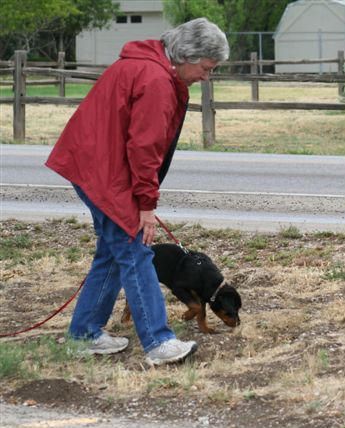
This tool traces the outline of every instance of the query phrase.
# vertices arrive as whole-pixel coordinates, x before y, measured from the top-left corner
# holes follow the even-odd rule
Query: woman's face
[[[176,64],[175,67],[178,77],[188,86],[189,86],[196,82],[201,81],[209,80],[209,76],[212,71],[218,64],[218,62],[214,60],[206,58],[202,58],[199,63],[194,64],[186,62],[182,64]]]

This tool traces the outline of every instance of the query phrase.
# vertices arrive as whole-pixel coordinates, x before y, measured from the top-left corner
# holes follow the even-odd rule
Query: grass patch
[[[320,360],[320,365],[322,369],[328,369],[329,367],[329,355],[327,350],[322,349],[318,352],[319,362]]]
[[[2,240],[2,244],[0,250],[0,260],[12,260],[18,262],[23,258],[23,251],[32,247],[32,241],[31,237],[27,234],[20,234],[13,237],[6,238]]]
[[[255,391],[249,390],[247,391],[245,391],[244,396],[243,394],[245,400],[247,401],[255,399],[257,397],[257,393],[256,395]]]
[[[302,235],[298,228],[294,226],[289,226],[288,228],[284,229],[281,230],[279,234],[280,236],[280,237],[288,239],[299,239],[303,236]]]
[[[186,334],[188,330],[188,326],[187,326],[186,322],[179,320],[175,320],[173,321],[172,322],[172,328],[178,337],[180,337]]]
[[[232,258],[225,255],[220,257],[220,261],[223,267],[226,267],[230,269],[234,269],[237,265],[236,261]]]
[[[66,256],[68,260],[68,261],[73,262],[80,260],[81,256],[81,251],[79,247],[71,247],[66,250]]]
[[[233,396],[232,390],[229,386],[225,386],[220,388],[215,391],[209,393],[208,395],[209,399],[213,402],[221,403],[225,404],[230,402]]]
[[[26,92],[27,96],[33,96],[46,97],[59,97],[59,89],[58,85],[30,85],[26,87]],[[75,98],[84,98],[88,93],[93,86],[92,84],[80,84],[66,83],[66,97]],[[0,86],[0,97],[9,97],[13,96],[13,90],[9,87]]]
[[[0,343],[0,379],[8,378],[17,377],[22,377],[23,373],[23,369],[22,366],[25,360],[25,353],[21,345],[10,343]]]
[[[42,336],[37,340],[15,343],[0,342],[0,378],[21,378],[28,379],[41,377],[44,370],[52,364],[64,365],[69,362],[73,361],[80,360],[80,352],[86,347],[81,343],[68,339],[62,344],[57,343],[56,338],[48,335]]]
[[[179,382],[176,380],[172,378],[166,377],[162,378],[158,378],[154,379],[148,383],[147,388],[147,392],[150,393],[153,391],[157,392],[158,390],[165,389],[163,390],[170,389],[174,389],[180,386]]]
[[[68,338],[62,343],[57,342],[56,338],[48,335],[40,338],[37,344],[37,348],[39,352],[40,357],[45,356],[42,358],[46,359],[47,363],[56,363],[63,364],[69,361],[80,360],[81,356],[81,352],[87,347],[87,342],[84,343],[76,341],[70,338]]]
[[[247,242],[248,247],[252,249],[259,250],[264,249],[267,247],[268,243],[267,239],[265,236],[259,235],[257,235]]]
[[[339,262],[333,265],[334,266],[329,267],[323,276],[324,279],[334,281],[345,281],[345,264]]]

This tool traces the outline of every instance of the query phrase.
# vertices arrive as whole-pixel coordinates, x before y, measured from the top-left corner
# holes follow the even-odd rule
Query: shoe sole
[[[154,366],[158,366],[171,363],[182,362],[187,358],[196,352],[197,348],[198,348],[197,344],[194,344],[190,349],[183,354],[176,357],[164,360],[158,359],[152,359],[149,357],[146,358],[146,362],[152,367]]]
[[[94,350],[90,349],[85,350],[84,353],[87,355],[106,355],[118,353],[124,350],[128,347],[128,344],[119,348],[101,349]]]

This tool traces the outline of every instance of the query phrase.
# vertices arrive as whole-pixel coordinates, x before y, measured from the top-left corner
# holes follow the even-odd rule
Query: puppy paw
[[[186,311],[182,316],[182,319],[186,321],[190,321],[192,319],[196,316],[196,312],[191,310]]]

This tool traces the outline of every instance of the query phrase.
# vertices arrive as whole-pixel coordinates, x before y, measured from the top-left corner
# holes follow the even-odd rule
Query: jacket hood
[[[159,64],[164,68],[171,74],[172,66],[169,60],[165,54],[165,50],[163,45],[160,41],[156,40],[147,40],[145,41],[134,41],[126,43],[120,53],[120,58],[125,59],[137,59],[150,60],[155,62]]]

